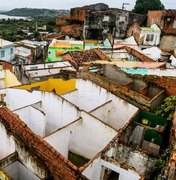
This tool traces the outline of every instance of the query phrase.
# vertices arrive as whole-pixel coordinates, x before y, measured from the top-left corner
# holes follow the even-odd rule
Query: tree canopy
[[[176,109],[176,96],[169,96],[171,97],[167,97],[164,101],[164,103],[160,106],[159,106],[155,112],[155,114],[160,116],[168,118],[166,119],[168,120],[172,120],[174,113]]]
[[[135,6],[133,10],[133,12],[141,14],[147,14],[148,12],[148,10],[162,10],[164,9],[164,5],[162,4],[160,0],[137,0]]]

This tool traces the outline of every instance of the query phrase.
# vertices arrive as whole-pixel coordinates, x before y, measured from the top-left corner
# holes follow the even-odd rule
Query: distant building
[[[160,46],[161,50],[169,52],[173,52],[176,44],[176,10],[160,10],[158,11],[149,11],[148,14],[147,22],[147,26],[152,26],[150,25],[155,24],[159,26],[161,30],[162,34],[163,37],[162,37]]]
[[[53,40],[49,46],[48,51],[48,59],[47,57],[46,62],[48,62],[61,61],[62,59],[61,55],[62,56],[65,53],[71,51],[82,51],[83,49],[83,41],[75,41],[59,40],[53,39]]]
[[[25,64],[33,63],[40,59],[42,60],[45,59],[46,55],[47,43],[45,42],[32,41],[28,40],[24,40],[15,43],[17,47],[16,46],[15,55],[16,60],[20,63]]]
[[[166,34],[169,35],[176,35],[176,10],[159,10],[157,11],[148,11],[147,25],[148,27],[154,24],[158,25],[161,29],[163,34],[166,35]]]
[[[136,14],[132,12],[114,8],[108,8],[105,10],[98,10],[100,11],[94,10],[89,10],[86,15],[86,18],[84,24],[84,38],[89,39],[102,39],[108,35],[109,34],[113,35],[114,38],[124,38],[126,33],[127,28],[133,24],[133,23],[137,22],[141,25],[142,25],[144,20],[144,16],[139,14]]]
[[[135,36],[134,37],[138,44],[143,45],[151,46],[155,46],[159,45],[160,41],[161,30],[160,29],[156,24],[154,24],[149,27],[141,27],[136,23],[132,25],[128,30],[126,35],[127,37],[131,36]]]
[[[14,52],[15,46],[13,42],[8,41],[1,38],[0,39],[0,60],[11,61],[14,59]]]

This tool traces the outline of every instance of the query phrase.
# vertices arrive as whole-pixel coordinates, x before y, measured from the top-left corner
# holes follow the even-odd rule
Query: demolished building
[[[56,94],[54,92],[43,92],[35,89],[32,87],[43,87],[44,84],[29,85],[31,89],[26,90],[27,86],[18,87],[0,90],[0,94],[4,96],[3,101],[6,107],[1,107],[0,110],[1,137],[2,137],[0,153],[0,168],[12,177],[18,178],[18,175],[24,178],[29,177],[35,179],[51,178],[58,179],[100,179],[100,177],[118,177],[124,180],[130,178],[134,179],[139,179],[150,173],[155,165],[157,158],[149,155],[152,150],[142,148],[150,152],[148,155],[141,151],[136,150],[134,156],[130,156],[131,160],[127,162],[126,168],[122,160],[113,155],[117,151],[116,147],[121,146],[118,142],[120,138],[130,125],[135,119],[140,112],[138,108],[112,94],[105,89],[88,80],[77,79],[72,81],[73,85],[73,89],[67,89],[66,92],[61,91]],[[130,163],[134,157],[141,158],[140,165]],[[152,124],[145,122],[145,126]],[[14,172],[12,167],[16,167]],[[166,126],[163,122],[162,127]],[[120,153],[123,158],[123,152]]]
[[[144,16],[139,14],[136,14],[132,12],[123,10],[122,9],[110,8],[109,7],[105,10],[101,10],[97,11],[95,10],[91,10],[87,12],[84,24],[84,33],[83,31],[84,38],[89,39],[105,39],[108,35],[109,34],[113,36],[115,38],[124,38],[126,33],[126,31],[130,25],[131,26],[134,22],[138,22],[141,26],[142,25],[144,20]]]

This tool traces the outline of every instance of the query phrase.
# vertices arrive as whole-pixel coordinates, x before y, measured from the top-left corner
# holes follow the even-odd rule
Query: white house
[[[141,27],[140,38],[142,42],[140,43],[143,45],[151,45],[151,46],[155,45],[155,46],[159,45],[160,41],[161,30],[160,29],[156,24],[154,24],[150,27]]]

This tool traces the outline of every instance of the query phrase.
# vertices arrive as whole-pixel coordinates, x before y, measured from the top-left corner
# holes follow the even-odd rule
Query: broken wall
[[[176,44],[176,36],[168,35],[164,35],[161,40],[160,45],[160,49],[167,52],[174,52],[174,51]]]
[[[10,155],[16,151],[18,153],[18,157],[21,163],[31,171],[35,174],[36,174],[41,178],[45,178],[47,174],[47,171],[41,167],[40,166],[36,160],[27,152],[25,148],[21,146],[18,140],[11,134],[8,131],[2,123],[0,122],[0,135],[2,138],[2,140],[0,142],[0,159],[1,161],[4,157],[5,158]],[[4,168],[9,164],[5,163],[6,165],[5,167],[1,167]],[[1,118],[0,120],[1,121]],[[5,162],[5,159],[4,160]]]
[[[72,151],[71,152],[86,158],[89,159],[93,158],[96,154],[102,150],[117,133],[117,131],[106,124],[102,122],[98,119],[92,116],[87,113],[82,111],[81,114],[81,119],[72,123],[69,125],[45,138],[48,142],[60,152],[60,149],[64,155],[68,157],[68,151]]]
[[[0,120],[0,135],[1,139],[0,144],[0,160],[11,154],[15,152],[15,140],[12,135],[8,134],[8,133],[5,127],[1,122],[1,118]]]
[[[114,97],[114,99],[108,103],[90,112],[91,114],[100,119],[104,122],[117,130],[118,130],[124,127],[130,120],[138,110],[136,107],[121,99],[117,97]]]
[[[82,109],[86,111],[90,111],[101,105],[110,100],[109,95],[109,93],[104,89],[99,86],[98,86],[90,81],[83,80],[81,79],[77,79],[76,84],[76,88],[77,90],[73,92],[62,95],[61,96],[77,106],[80,109]]]
[[[137,171],[138,173],[147,178],[149,178],[151,173],[152,173],[155,167],[155,162],[156,164],[157,160],[158,159],[150,157],[142,152],[135,150],[122,144],[119,143],[115,145],[117,146],[113,148],[113,152],[112,155],[114,158],[116,160],[124,164],[125,164],[130,167]]]
[[[100,157],[99,157],[93,161],[83,172],[83,174],[91,180],[98,179],[103,179],[104,172],[105,168],[106,168],[115,172],[119,174],[119,180],[129,180],[127,179],[133,180],[137,180],[141,179],[141,176],[137,173],[131,169],[121,167],[121,164],[117,162],[112,162],[114,161],[109,162],[105,160],[104,160]]]

